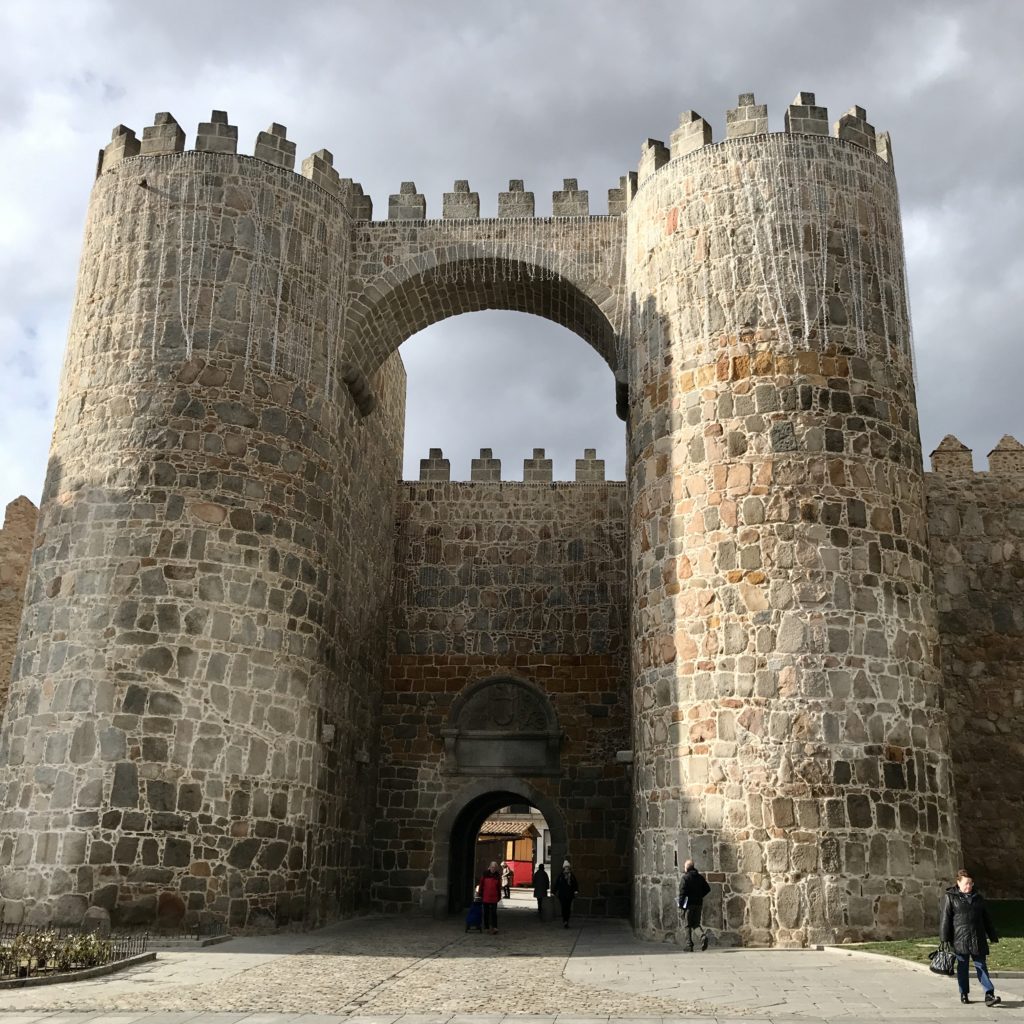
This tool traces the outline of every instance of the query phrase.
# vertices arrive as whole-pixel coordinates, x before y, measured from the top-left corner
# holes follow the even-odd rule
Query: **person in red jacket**
[[[483,911],[483,927],[488,930],[490,934],[497,934],[497,906],[502,894],[502,882],[501,873],[497,862],[492,861],[479,880],[478,889],[481,899]]]

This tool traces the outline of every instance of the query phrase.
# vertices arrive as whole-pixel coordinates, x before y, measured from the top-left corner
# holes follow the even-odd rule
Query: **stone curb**
[[[911,968],[917,970],[929,971],[929,965],[920,963],[883,953],[874,952],[849,946],[835,945],[827,945],[818,948],[823,951],[839,955],[845,954],[865,958],[870,958],[876,960],[884,960],[893,964]]]
[[[157,955],[156,951],[149,951],[107,964],[72,972],[66,972],[61,974],[12,979],[0,981],[0,990],[23,988],[65,983],[108,975],[125,968],[135,966],[155,960]]]
[[[198,939],[162,939],[158,936],[150,936],[149,947],[158,952],[195,952],[211,946],[218,945],[229,941],[235,937],[229,934]]]
[[[862,957],[870,957],[876,959],[883,959],[898,964],[925,971],[930,971],[929,965],[882,953],[878,953],[853,947],[829,945],[816,947],[817,949],[832,953],[855,954]],[[1008,970],[1006,971],[989,971],[989,976],[994,979],[1015,980],[1024,979],[1024,971]]]

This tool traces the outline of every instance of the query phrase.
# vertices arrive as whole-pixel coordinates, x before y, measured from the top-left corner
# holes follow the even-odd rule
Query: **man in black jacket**
[[[678,905],[684,916],[687,935],[686,950],[690,952],[694,951],[693,930],[699,928],[702,933],[700,948],[706,951],[708,944],[708,934],[701,924],[702,906],[704,898],[710,891],[710,886],[702,874],[696,870],[693,859],[687,859],[684,864],[684,872],[680,882]]]
[[[544,867],[543,861],[538,865],[533,875],[532,882],[534,893],[538,906],[538,913],[543,919],[543,913],[544,901],[548,898],[549,882],[549,877]]]

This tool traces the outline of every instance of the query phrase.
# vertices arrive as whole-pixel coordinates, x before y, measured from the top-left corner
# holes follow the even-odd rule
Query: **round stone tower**
[[[641,933],[660,937],[679,928],[675,886],[689,856],[714,884],[706,916],[732,942],[795,944],[918,932],[934,917],[938,894],[956,866],[958,839],[939,682],[899,210],[889,144],[855,107],[828,134],[827,113],[802,93],[786,113],[786,133],[768,134],[767,111],[746,94],[728,115],[728,138],[714,146],[706,121],[688,112],[667,147],[651,139],[644,145],[636,194],[628,208],[626,271],[633,303],[629,341],[630,504],[633,570],[635,845],[634,917]]]
[[[394,362],[377,372],[379,415],[371,432],[360,423],[372,400],[368,383],[342,365],[337,348],[354,196],[321,151],[293,174],[294,147],[277,124],[257,139],[256,158],[235,155],[237,130],[217,111],[186,154],[182,128],[165,113],[140,141],[122,127],[104,152],[90,204],[79,279],[10,702],[1,737],[4,919],[78,924],[90,904],[122,924],[209,916],[236,925],[316,917],[320,905],[369,888],[365,847],[375,796],[370,764],[375,732],[373,665],[382,655],[384,567],[391,547],[386,514],[399,474],[405,375]]]

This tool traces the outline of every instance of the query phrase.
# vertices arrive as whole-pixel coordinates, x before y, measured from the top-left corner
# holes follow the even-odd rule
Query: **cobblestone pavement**
[[[675,947],[636,941],[625,922],[590,920],[566,930],[553,923],[541,923],[527,907],[504,910],[499,935],[466,934],[458,921],[383,918],[359,919],[311,933],[244,937],[198,951],[161,953],[156,961],[100,979],[28,989],[0,991],[0,1024],[235,1024],[330,1024],[328,1016],[360,1024],[499,1024],[507,1015],[518,1024],[571,1024],[638,1018],[667,1022],[688,1018],[744,1019],[749,1024],[771,1021],[839,1021],[855,1024],[893,1018],[908,1022],[962,1019],[1024,1018],[1024,980],[997,980],[1004,1005],[990,1010],[982,1004],[960,1006],[953,980],[937,978],[914,966],[848,951],[711,950],[687,955]]]

